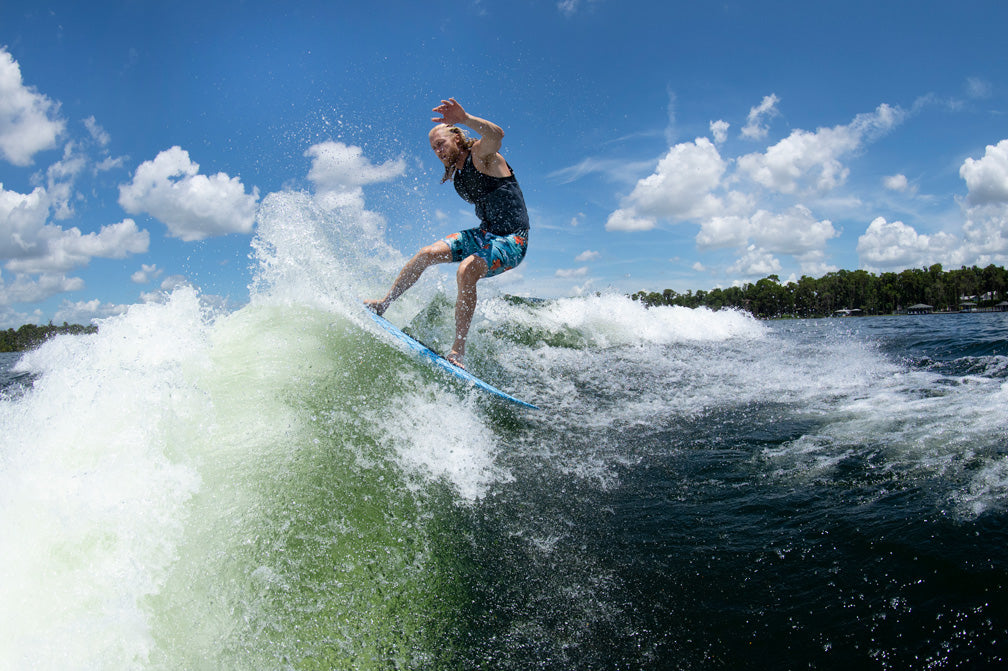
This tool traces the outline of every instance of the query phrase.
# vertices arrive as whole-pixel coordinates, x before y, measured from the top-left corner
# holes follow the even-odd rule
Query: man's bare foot
[[[375,300],[363,300],[364,305],[380,316],[384,316],[383,315],[387,308],[387,306],[383,301]]]
[[[447,361],[460,368],[464,370],[466,369],[463,360],[463,356],[459,354],[453,350],[446,358]]]

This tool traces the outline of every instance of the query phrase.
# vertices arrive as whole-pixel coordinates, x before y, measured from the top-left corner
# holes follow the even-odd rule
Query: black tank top
[[[493,234],[503,236],[519,233],[527,233],[529,228],[529,219],[522,192],[510,167],[511,176],[503,178],[487,175],[478,171],[472,163],[471,152],[467,157],[464,167],[455,174],[453,181],[455,189],[464,200],[475,205],[476,214],[481,222],[481,229]]]

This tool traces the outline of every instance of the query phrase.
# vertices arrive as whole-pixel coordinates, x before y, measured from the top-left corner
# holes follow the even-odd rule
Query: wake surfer
[[[364,303],[381,316],[388,306],[415,283],[426,268],[437,263],[458,262],[455,339],[448,360],[462,367],[467,336],[476,305],[476,284],[478,280],[500,274],[519,265],[526,254],[529,226],[529,219],[522,192],[511,168],[500,152],[504,131],[494,123],[468,114],[454,98],[448,98],[432,110],[442,116],[431,118],[436,125],[429,133],[430,146],[446,168],[441,184],[451,179],[458,195],[474,206],[481,226],[455,233],[422,248],[407,262],[384,298]],[[479,135],[478,139],[468,138],[458,124],[467,126]]]

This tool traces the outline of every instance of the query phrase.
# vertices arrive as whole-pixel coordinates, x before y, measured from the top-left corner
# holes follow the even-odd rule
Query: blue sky
[[[496,290],[536,296],[564,296],[596,291],[712,289],[776,274],[784,281],[857,267],[877,272],[942,263],[945,267],[1008,262],[1008,52],[1004,39],[1008,5],[1000,1],[930,2],[626,2],[587,0],[325,3],[225,2],[32,2],[0,3],[0,326],[52,321],[84,322],[113,314],[184,281],[198,286],[207,297],[232,307],[248,301],[249,250],[260,202],[273,191],[302,190],[358,207],[402,253],[476,222],[469,207],[439,181],[441,170],[426,141],[432,107],[448,95],[506,129],[503,152],[523,186],[533,223],[529,254],[521,267],[494,280]]]

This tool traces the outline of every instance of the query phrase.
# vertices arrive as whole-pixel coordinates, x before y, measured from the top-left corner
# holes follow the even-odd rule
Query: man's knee
[[[488,268],[485,260],[480,257],[475,255],[471,255],[462,261],[459,265],[457,272],[457,279],[460,284],[473,285],[486,274]]]
[[[423,247],[414,255],[414,259],[423,263],[427,266],[439,263],[447,262],[451,260],[451,252],[447,245],[441,241]]]

